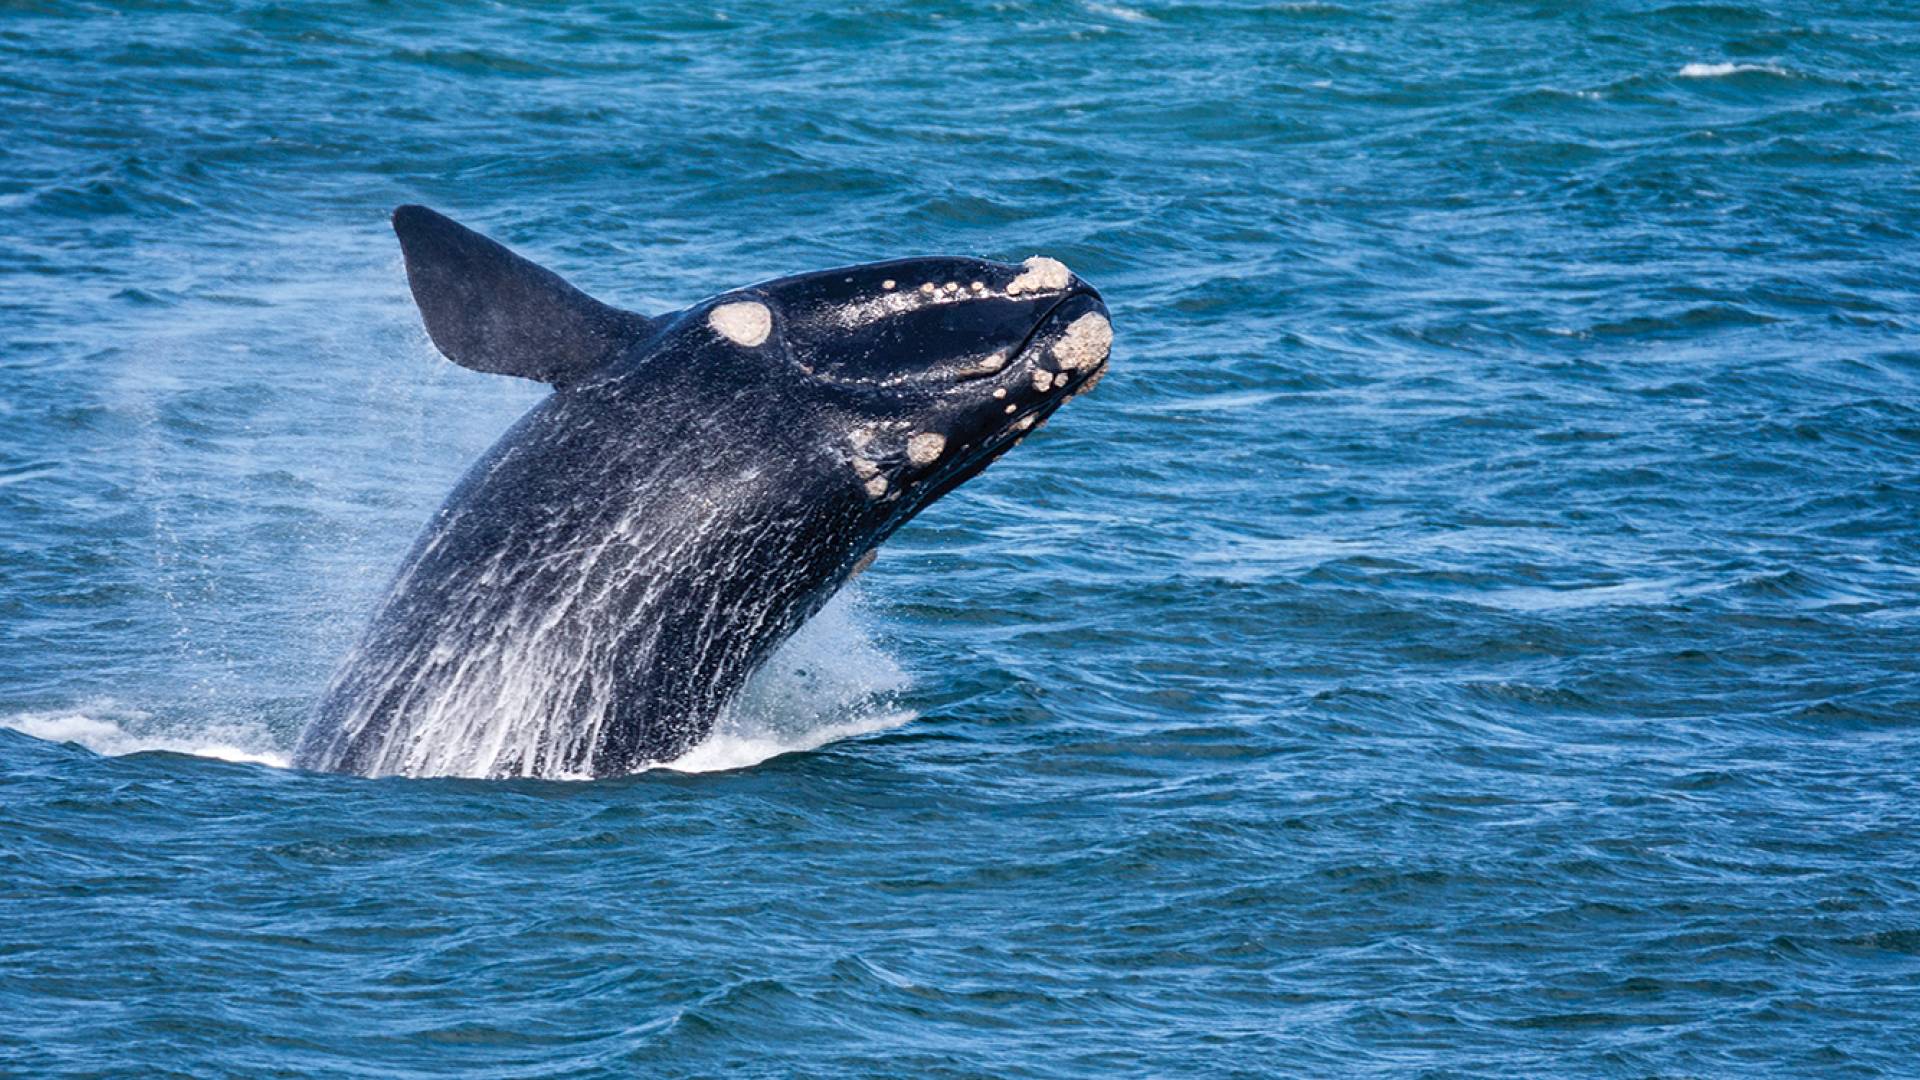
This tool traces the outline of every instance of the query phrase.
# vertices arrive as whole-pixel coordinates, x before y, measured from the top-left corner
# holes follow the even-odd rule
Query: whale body
[[[1112,332],[1101,296],[1055,260],[1036,257],[1017,265],[967,258],[904,259],[787,277],[729,292],[667,315],[648,316],[600,303],[507,248],[425,207],[403,206],[393,214],[411,288],[432,341],[451,361],[475,370],[536,379],[555,388],[470,468],[418,538],[361,638],[337,669],[295,751],[296,766],[369,775],[583,777],[613,776],[679,757],[709,734],[721,710],[759,663],[831,597],[902,523],[997,459],[1069,398],[1090,389],[1106,370]]]

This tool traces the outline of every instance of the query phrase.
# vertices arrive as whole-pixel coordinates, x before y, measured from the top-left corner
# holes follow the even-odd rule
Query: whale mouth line
[[[1097,292],[1077,282],[1031,324],[1019,344],[1005,354],[1009,359],[1007,363],[995,368],[973,367],[957,375],[956,382],[963,383],[999,377],[1019,366],[1019,361],[1029,357],[1035,339],[1045,330],[1056,322],[1056,316],[1062,307],[1079,298],[1091,298],[1104,312],[1104,305]]]
[[[999,424],[974,446],[971,453],[955,458],[915,484],[914,503],[917,507],[932,503],[980,472],[1032,431],[1037,429],[1069,400],[1106,370],[1110,358],[1104,355],[1095,363],[1075,368],[1051,369],[1041,363],[1041,350],[1034,347],[1044,331],[1094,313],[1106,317],[1106,305],[1097,292],[1078,283],[1036,320],[1019,347],[1010,354],[1011,360],[992,375],[1015,382],[1031,378],[1030,371],[1040,370],[1068,376],[1064,383],[1043,392],[1037,399],[1004,416]],[[1063,312],[1074,300],[1090,300],[1092,305]]]
[[[1056,405],[1072,395],[1089,380],[1105,369],[1110,358],[1103,354],[1097,363],[1081,367],[1046,368],[1033,345],[1043,331],[1060,324],[1068,324],[1086,314],[1108,315],[1105,303],[1096,291],[1077,284],[1051,306],[1029,331],[1019,347],[1010,354],[1012,358],[999,374],[1005,375],[1016,370],[1026,371],[1036,367],[1069,376],[1065,384],[1045,391],[1039,402],[1009,417],[1006,426],[1010,427],[1021,419],[1050,405]],[[1080,298],[1090,300],[1093,306],[1061,316],[1061,310]]]

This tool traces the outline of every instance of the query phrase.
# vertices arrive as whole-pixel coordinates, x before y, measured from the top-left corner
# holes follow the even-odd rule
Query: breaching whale
[[[1106,370],[1112,332],[1101,296],[1054,259],[1035,257],[1020,265],[953,257],[905,259],[786,277],[720,295],[671,314],[647,316],[603,304],[509,249],[423,206],[402,206],[392,215],[411,289],[435,347],[465,368],[538,380],[555,388],[470,468],[418,538],[362,637],[336,670],[295,752],[297,767],[365,774],[562,777],[611,776],[677,758],[709,734],[721,710],[758,664],[855,574],[901,524],[998,458],[1069,398],[1090,389]]]

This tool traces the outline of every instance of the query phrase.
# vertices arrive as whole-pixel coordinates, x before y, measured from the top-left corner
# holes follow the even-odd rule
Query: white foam
[[[1742,64],[1729,62],[1711,63],[1694,62],[1685,65],[1677,72],[1680,78],[1715,78],[1744,73],[1764,73],[1779,76],[1787,76],[1789,72],[1775,65],[1763,64]]]
[[[910,683],[905,671],[874,642],[859,618],[858,602],[847,588],[780,648],[752,678],[717,723],[711,736],[665,768],[692,773],[742,769],[783,754],[813,750],[833,742],[901,726],[917,716],[892,705],[892,696]],[[42,740],[75,744],[105,757],[160,751],[281,768],[289,767],[290,759],[266,729],[246,724],[211,724],[189,730],[161,728],[150,714],[105,700],[66,710],[0,715],[0,725]]]
[[[809,730],[799,737],[783,734],[753,734],[720,730],[678,760],[660,767],[680,772],[693,773],[725,771],[746,768],[783,754],[809,751],[836,741],[898,727],[914,719],[916,715],[906,710],[879,713],[850,723],[830,725]]]
[[[1084,6],[1089,12],[1129,22],[1141,23],[1156,21],[1152,16],[1142,11],[1117,4],[1100,3],[1093,0],[1086,0]]]
[[[264,731],[242,726],[222,725],[192,732],[144,731],[132,730],[106,715],[116,713],[136,728],[149,719],[145,714],[104,703],[79,711],[24,713],[0,718],[0,725],[42,740],[75,744],[107,757],[146,752],[163,751],[228,761],[261,764],[284,769],[290,762],[285,753],[261,748],[268,739]]]
[[[902,726],[917,716],[893,706],[892,697],[910,682],[904,670],[872,640],[861,620],[858,599],[848,587],[788,641],[750,679],[716,725],[712,735],[666,767],[681,772],[708,772],[745,768],[782,754],[807,751],[836,741]]]

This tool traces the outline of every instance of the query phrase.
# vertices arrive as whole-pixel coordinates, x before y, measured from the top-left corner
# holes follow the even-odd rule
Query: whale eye
[[[772,324],[771,311],[763,304],[756,301],[737,301],[716,306],[710,312],[708,322],[714,330],[731,341],[744,346],[755,347],[765,342],[771,332]]]

